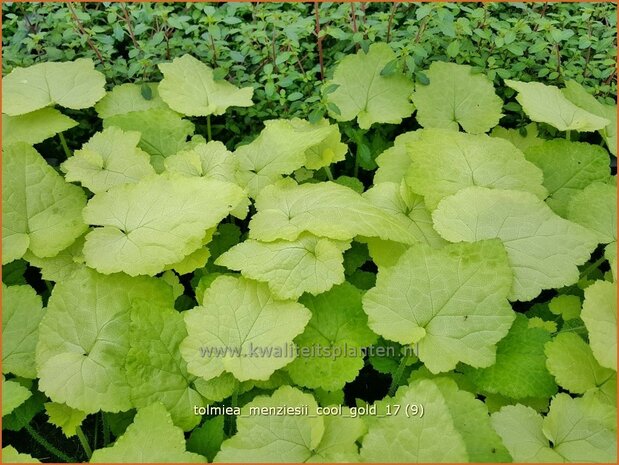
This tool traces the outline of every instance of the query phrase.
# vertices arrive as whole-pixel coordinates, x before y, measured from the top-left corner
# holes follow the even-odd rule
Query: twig
[[[387,44],[388,43],[390,42],[392,26],[395,15],[396,12],[399,6],[399,2],[393,2],[391,13],[389,17],[387,29],[386,40]]]
[[[216,46],[214,42],[213,36],[214,35],[209,32],[209,36],[213,53],[213,65],[216,66],[218,57],[216,49]]]
[[[140,49],[140,47],[136,40],[132,26],[128,11],[127,12],[126,6],[124,3],[120,3],[121,7],[123,11],[124,17],[125,23],[126,21],[128,31],[135,48]]]
[[[544,5],[540,14],[540,19],[542,19],[545,15],[548,7],[548,3],[546,2]],[[534,27],[533,30],[533,32],[537,32],[539,27],[539,20]]]
[[[356,13],[355,4],[356,3],[352,2],[350,3],[351,7],[351,11],[352,29],[354,34],[358,33],[358,29],[356,19]],[[355,43],[356,52],[357,50],[358,52],[360,47],[358,43]]]
[[[324,71],[323,54],[323,50],[322,45],[323,37],[320,36],[320,27],[319,6],[319,2],[315,0],[314,4],[315,16],[315,34],[317,38],[317,47],[319,60],[320,70],[320,78],[323,82],[325,75]]]
[[[419,43],[420,40],[422,35],[425,30],[426,27],[429,20],[429,16],[426,16],[423,20],[417,32],[416,36],[414,40],[414,43]]]
[[[101,63],[107,65],[107,63],[98,49],[91,39],[89,35],[85,30],[82,24],[77,15],[75,10],[72,5],[71,2],[67,2],[67,6],[75,23],[77,28],[81,35],[83,35],[86,39],[86,41],[90,48],[92,49],[99,59]]]

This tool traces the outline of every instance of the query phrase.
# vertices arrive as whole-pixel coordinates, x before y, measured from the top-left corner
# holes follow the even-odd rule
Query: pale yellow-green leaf
[[[156,173],[150,162],[150,155],[137,147],[140,140],[140,133],[132,131],[125,132],[118,128],[112,126],[96,134],[60,166],[66,174],[65,179],[70,182],[79,182],[94,193],[100,193],[120,184],[135,183],[144,178]]]
[[[94,69],[94,64],[91,59],[81,58],[71,62],[48,62],[36,64],[26,68],[16,68],[10,73],[3,77],[2,84],[3,91],[2,112],[12,116],[22,115],[55,104],[72,109],[81,109],[91,107],[105,95],[105,76]]]
[[[2,187],[2,240],[3,264],[21,258],[28,250],[38,257],[52,257],[73,243],[86,229],[81,213],[86,201],[86,196],[81,188],[67,183],[33,147],[23,143],[16,143],[4,149],[2,159],[3,180]]]
[[[417,108],[417,119],[420,125],[426,128],[441,128],[458,131],[461,126],[464,131],[473,134],[479,134],[487,132],[499,123],[503,102],[495,93],[492,81],[482,74],[473,74],[473,67],[466,65],[434,61],[425,73],[430,81],[428,85],[417,85],[413,98],[413,102]]]
[[[387,76],[380,75],[384,67],[397,57],[389,45],[385,43],[373,43],[366,54],[362,49],[355,54],[344,57],[335,69],[332,80],[327,82],[325,88],[334,85],[338,86],[334,91],[326,95],[327,101],[338,108],[339,113],[329,109],[330,116],[339,121],[349,121],[356,118],[360,128],[367,129],[374,123],[385,123],[398,124],[405,118],[410,116],[414,108],[410,101],[410,96],[414,86],[412,81],[399,71]]]
[[[547,85],[537,82],[525,82],[510,80],[505,80],[505,84],[518,92],[516,99],[522,105],[523,109],[532,121],[546,123],[562,131],[574,130],[584,132],[596,131],[605,127],[611,122],[607,119],[600,117],[577,106],[569,100],[565,96],[558,87]]]
[[[61,133],[76,126],[78,123],[54,108],[44,108],[33,112],[18,116],[2,115],[2,143],[4,147],[16,142],[23,142],[34,145],[42,142],[58,133]]]
[[[267,283],[274,296],[280,299],[296,299],[306,292],[316,295],[328,290],[334,285],[344,282],[343,252],[350,247],[349,243],[320,238],[309,234],[303,234],[293,241],[277,241],[266,243],[250,239],[233,247],[219,257],[215,264],[239,271],[246,277]]]
[[[589,334],[590,345],[597,360],[604,367],[617,371],[617,284],[605,281],[597,281],[585,289],[585,298],[581,315]]]
[[[485,239],[500,238],[504,243],[514,275],[510,299],[526,301],[536,297],[543,290],[574,284],[579,278],[578,266],[586,262],[597,244],[594,234],[582,226],[559,217],[542,201],[530,193],[522,191],[490,189],[479,187],[470,187],[459,191],[454,195],[443,199],[433,214],[434,227],[444,238],[452,242],[474,242]]]
[[[95,109],[102,120],[116,115],[129,113],[139,111],[144,111],[156,108],[169,108],[158,95],[158,85],[153,83],[141,84],[125,83],[116,86],[110,91],[95,105]],[[147,85],[152,95],[151,99],[147,100],[142,94],[142,86]]]
[[[164,77],[159,86],[159,95],[173,110],[189,116],[223,115],[229,106],[245,107],[252,106],[253,87],[238,88],[226,81],[214,79],[213,70],[208,66],[190,55],[184,55],[175,59],[170,63],[162,63],[158,65]]]

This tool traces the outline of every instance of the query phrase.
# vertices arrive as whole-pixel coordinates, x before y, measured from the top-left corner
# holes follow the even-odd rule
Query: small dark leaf
[[[337,115],[341,115],[341,112],[338,106],[331,102],[327,104],[327,107],[330,112],[335,114]]]
[[[142,97],[146,100],[152,100],[153,95],[151,87],[146,84],[142,84],[140,89]]]
[[[417,82],[422,85],[428,85],[430,84],[430,80],[425,73],[421,72],[417,72],[416,75]]]
[[[333,92],[338,88],[341,86],[338,84],[329,84],[331,85],[327,85],[324,89],[324,94],[327,95]]]
[[[385,77],[393,75],[397,70],[397,60],[395,59],[387,63],[383,68],[380,73],[380,75]]]
[[[323,118],[324,114],[324,110],[322,109],[316,109],[309,114],[308,117],[309,122],[313,124],[317,123],[319,120]]]

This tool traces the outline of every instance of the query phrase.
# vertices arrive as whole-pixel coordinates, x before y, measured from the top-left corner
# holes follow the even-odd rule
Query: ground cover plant
[[[126,78],[117,70],[109,82],[90,57],[12,68],[3,78],[2,289],[3,461],[92,462],[612,462],[616,460],[616,104],[611,91],[563,77],[558,87],[551,77],[491,74],[446,55],[413,69],[396,45],[364,36],[324,67],[324,80],[314,84],[318,95],[305,115],[290,115],[280,98],[270,99],[265,85],[251,85],[199,56],[180,52],[157,64],[158,79]],[[251,114],[257,103],[280,117]]]

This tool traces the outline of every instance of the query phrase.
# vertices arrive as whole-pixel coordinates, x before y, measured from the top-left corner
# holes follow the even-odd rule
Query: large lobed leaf
[[[84,220],[89,224],[100,226],[87,234],[84,249],[85,263],[103,273],[125,272],[130,275],[155,274],[164,270],[166,266],[175,264],[202,246],[206,230],[215,226],[243,200],[243,193],[239,186],[211,179],[171,177],[160,175],[147,178],[137,183],[119,185],[94,196],[83,211]]]
[[[189,372],[207,380],[214,378],[225,371],[231,373],[240,381],[255,379],[264,380],[294,359],[295,353],[292,339],[302,332],[311,316],[310,312],[302,305],[293,301],[278,301],[274,299],[266,285],[240,277],[222,276],[216,278],[204,294],[202,305],[184,313],[188,336],[181,343],[180,350],[183,357],[187,362]]]
[[[409,99],[413,89],[413,84],[411,80],[399,72],[387,75],[382,70],[395,59],[395,54],[389,45],[384,43],[376,43],[371,45],[367,53],[361,50],[355,55],[350,55],[344,58],[336,68],[332,80],[327,83],[325,89],[335,85],[335,90],[327,94],[327,101],[336,107],[337,111],[328,106],[330,115],[340,121],[348,121],[356,118],[360,128],[367,129],[374,123],[389,123],[396,124],[401,122],[403,118],[410,116],[414,108]]]
[[[68,246],[87,229],[80,214],[86,202],[86,196],[79,187],[68,184],[43,158],[35,149],[25,143],[16,143],[4,149],[2,160],[3,179],[2,188],[2,238],[3,264],[22,258],[27,250],[39,257],[53,257]]]
[[[521,191],[488,189],[480,187],[469,187],[443,200],[433,214],[435,229],[446,239],[452,242],[472,242],[499,237],[505,246],[514,277],[512,288],[509,296],[510,300],[529,300],[537,296],[542,290],[574,284],[580,275],[577,266],[586,262],[597,243],[593,233],[579,225],[559,217],[542,201],[530,193]]]
[[[507,300],[512,278],[505,251],[499,240],[478,242],[473,244],[453,244],[437,250],[421,244],[412,247],[402,255],[395,265],[387,268],[379,269],[376,286],[365,294],[363,301],[364,310],[369,315],[369,327],[387,339],[404,344],[417,344],[420,360],[434,373],[452,370],[459,361],[478,367],[489,366],[495,362],[495,344],[506,335],[515,317]]]

